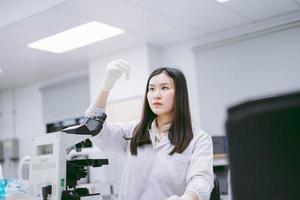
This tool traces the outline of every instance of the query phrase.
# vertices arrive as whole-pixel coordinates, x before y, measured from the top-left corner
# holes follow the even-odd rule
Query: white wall
[[[13,113],[13,90],[5,90],[7,91],[2,91],[0,94],[0,137],[3,138],[7,138],[7,137],[12,135],[14,129],[13,124],[12,122],[14,118]]]
[[[197,73],[199,78],[197,82],[200,96],[201,122],[203,129],[213,135],[225,135],[224,123],[226,119],[226,109],[230,106],[246,99],[256,97],[277,93],[283,93],[289,91],[300,89],[300,81],[299,77],[300,71],[300,28],[295,28],[277,32],[250,39],[245,40],[211,49],[204,50],[196,52],[197,62]]]
[[[43,118],[43,105],[41,88],[46,88],[63,80],[69,80],[79,76],[82,77],[83,72],[78,73],[78,70],[74,70],[74,72],[45,80],[37,83],[3,91],[0,92],[0,140],[16,137],[19,138],[19,142],[20,158],[30,155],[31,147],[31,141],[32,137],[47,133],[46,132],[45,122]],[[12,161],[5,161],[3,168],[5,178],[6,177],[17,177],[17,168],[18,162]],[[65,106],[60,99],[62,97],[55,97],[55,102],[56,106],[54,114],[57,118],[57,120],[71,117],[68,112],[61,112]],[[71,87],[72,91],[86,94],[87,103],[89,100],[88,86],[86,86],[85,91],[81,91],[82,87],[75,88]],[[86,69],[84,74],[87,74]]]
[[[69,79],[57,83],[49,85],[41,88],[42,95],[43,109],[43,121],[46,123],[56,122],[61,120],[75,118],[84,116],[84,112],[89,105],[90,101],[89,86],[89,79],[87,74],[83,74],[85,75]]]
[[[42,114],[41,95],[37,86],[27,86],[18,88],[14,90],[9,90],[1,92],[0,99],[1,97],[1,106],[0,110],[2,114],[0,120],[0,139],[5,139],[13,137],[19,138],[19,153],[20,158],[30,154],[31,142],[31,138],[34,136],[40,135],[45,132],[45,128],[42,119]],[[6,161],[3,166],[4,176],[7,177],[17,177],[17,166],[18,162],[14,161]],[[14,104],[13,102],[13,98],[15,99]]]

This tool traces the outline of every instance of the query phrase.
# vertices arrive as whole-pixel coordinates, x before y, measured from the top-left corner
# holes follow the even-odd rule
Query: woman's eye
[[[164,86],[163,85],[162,90],[165,90],[170,89],[168,87]]]
[[[154,90],[154,88],[150,88],[147,90],[152,91]]]

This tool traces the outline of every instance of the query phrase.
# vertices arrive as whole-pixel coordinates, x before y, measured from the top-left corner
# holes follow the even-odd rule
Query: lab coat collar
[[[157,126],[157,122],[156,118],[155,118],[152,123],[151,125],[151,129],[158,133],[159,133],[158,127]],[[163,133],[164,133],[168,132],[172,124],[173,123],[170,123],[163,125],[162,128]]]
[[[153,149],[155,149],[170,143],[170,141],[168,137],[168,133],[170,128],[172,124],[173,123],[170,123],[163,125],[162,129],[163,133],[165,133],[163,137],[160,137],[159,132],[157,125],[156,119],[154,119],[151,125],[151,129],[149,129],[150,137],[151,141],[153,145]],[[156,138],[157,138],[161,141],[157,144],[156,145],[155,138]]]

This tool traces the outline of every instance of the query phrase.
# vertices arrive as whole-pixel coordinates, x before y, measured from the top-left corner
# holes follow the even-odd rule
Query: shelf
[[[213,166],[227,166],[229,165],[228,158],[226,154],[214,154]]]

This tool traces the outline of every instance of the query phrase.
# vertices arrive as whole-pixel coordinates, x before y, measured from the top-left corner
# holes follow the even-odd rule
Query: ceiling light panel
[[[125,32],[124,30],[102,23],[95,21],[93,21],[70,29],[53,35],[37,41],[29,44],[28,47],[41,50],[48,51],[54,53],[61,53],[65,52],[81,47],[103,40],[116,36]]]

